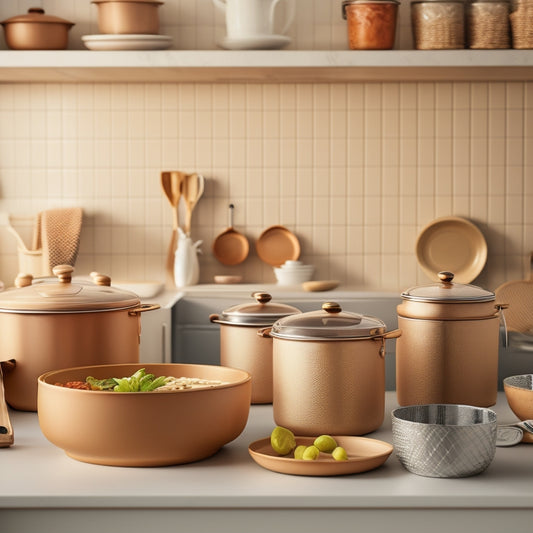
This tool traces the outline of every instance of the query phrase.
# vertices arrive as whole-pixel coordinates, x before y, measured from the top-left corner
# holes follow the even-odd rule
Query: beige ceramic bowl
[[[533,374],[524,374],[507,377],[503,381],[504,389],[509,406],[516,416],[521,420],[528,420],[533,419]],[[533,443],[533,436],[525,432],[523,442],[528,442]]]
[[[207,458],[241,434],[247,422],[251,397],[251,376],[245,371],[220,366],[185,364],[147,364],[141,366],[156,376],[194,377],[225,382],[209,388],[162,392],[123,393],[81,390],[62,387],[53,384],[85,379],[89,375],[99,378],[129,376],[142,367],[138,364],[121,364],[80,367],[49,372],[38,377],[38,413],[41,430],[48,440],[65,451],[72,458],[89,463],[117,466],[158,466],[187,463]]]

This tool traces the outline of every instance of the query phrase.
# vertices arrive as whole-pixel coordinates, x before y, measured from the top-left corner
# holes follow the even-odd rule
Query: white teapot
[[[202,252],[199,248],[203,241],[196,241],[194,244],[191,237],[178,227],[178,240],[177,249],[175,254],[174,271],[174,279],[176,287],[184,287],[194,285],[199,282],[199,267],[198,254]]]

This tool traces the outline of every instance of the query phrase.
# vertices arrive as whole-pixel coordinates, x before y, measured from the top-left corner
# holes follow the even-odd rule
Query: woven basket
[[[512,32],[513,48],[518,49],[533,49],[533,0],[515,0],[513,3],[512,12],[509,17],[511,25]]]

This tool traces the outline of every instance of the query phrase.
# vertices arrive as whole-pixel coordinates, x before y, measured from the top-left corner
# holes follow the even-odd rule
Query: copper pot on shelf
[[[10,49],[19,50],[57,50],[66,49],[68,45],[68,33],[74,23],[52,15],[47,15],[43,9],[38,7],[33,7],[28,9],[28,14],[18,15],[5,20],[0,23],[4,28],[6,44]]]

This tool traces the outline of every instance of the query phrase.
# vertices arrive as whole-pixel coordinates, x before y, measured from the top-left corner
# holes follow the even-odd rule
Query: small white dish
[[[94,35],[88,35],[82,36],[82,40],[87,49],[98,51],[143,50],[161,50],[169,48],[172,44],[172,37],[161,35],[137,34],[98,34]]]
[[[236,38],[225,36],[218,44],[220,47],[231,50],[256,50],[279,49],[289,44],[291,41],[290,37],[282,35],[271,34],[273,35],[261,35],[246,37]]]

